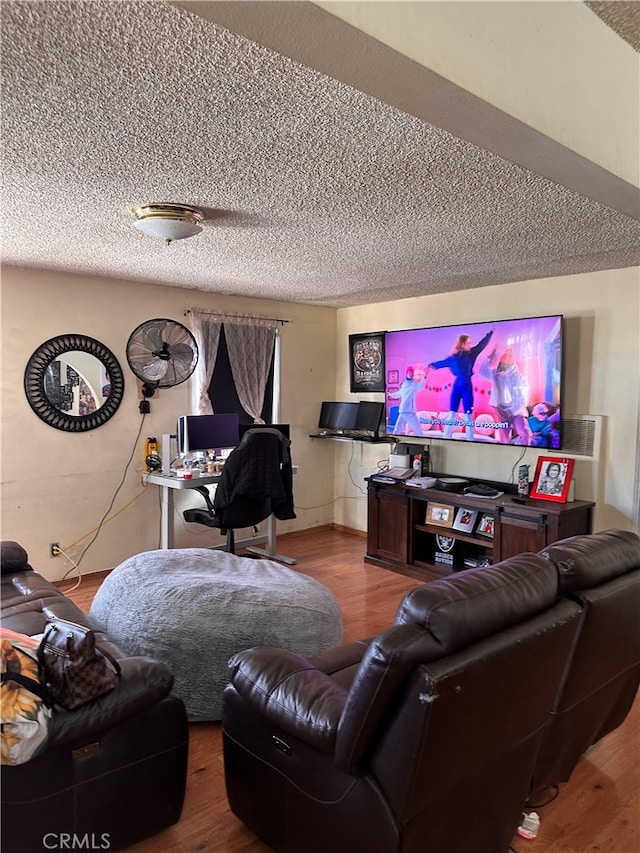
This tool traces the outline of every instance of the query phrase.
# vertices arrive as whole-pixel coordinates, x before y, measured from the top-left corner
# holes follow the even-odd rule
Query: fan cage
[[[193,374],[198,360],[199,354],[197,343],[191,331],[183,324],[168,318],[156,318],[143,322],[133,330],[127,343],[126,352],[127,361],[131,370],[138,379],[144,383],[148,390],[146,396],[153,396],[148,392],[159,388],[169,388],[183,383]],[[191,351],[191,356],[188,368],[178,374],[175,369],[175,361],[172,361],[173,372],[170,379],[165,376],[159,379],[147,374],[139,366],[134,348],[139,348],[141,354],[147,353],[149,357],[153,357],[153,348],[148,340],[140,339],[150,337],[152,331],[160,334],[162,343],[166,343],[171,354],[171,347],[181,343],[187,345]],[[173,341],[169,340],[172,334],[179,333],[180,339]]]

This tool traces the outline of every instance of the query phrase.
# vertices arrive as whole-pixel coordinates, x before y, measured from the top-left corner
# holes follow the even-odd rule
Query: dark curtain
[[[223,325],[220,337],[216,361],[208,393],[212,406],[213,411],[219,413],[238,413],[241,424],[253,424],[253,419],[243,408],[239,400],[232,374],[225,332]],[[261,417],[267,423],[272,423],[273,388],[274,376],[274,357],[272,354]]]

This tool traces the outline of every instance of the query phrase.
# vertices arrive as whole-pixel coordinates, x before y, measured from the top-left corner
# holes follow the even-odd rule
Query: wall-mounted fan
[[[157,388],[169,388],[184,382],[194,372],[198,359],[198,349],[196,341],[191,332],[182,324],[170,319],[156,318],[140,324],[131,334],[127,343],[126,354],[128,363],[135,376],[142,381],[142,393],[145,398],[152,397]]]

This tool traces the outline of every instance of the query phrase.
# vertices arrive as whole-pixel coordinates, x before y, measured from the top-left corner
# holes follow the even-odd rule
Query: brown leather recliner
[[[227,792],[232,811],[274,849],[286,853],[506,853],[521,816],[541,739],[580,620],[580,604],[558,597],[557,571],[550,562],[536,555],[520,555],[492,567],[467,571],[415,588],[402,601],[393,626],[372,640],[341,647],[307,660],[282,650],[261,647],[235,655],[231,662],[231,683],[224,693],[223,732]]]
[[[185,793],[188,750],[188,723],[183,701],[172,694],[173,674],[161,663],[150,658],[129,656],[98,632],[98,642],[118,659],[122,673],[115,690],[72,711],[56,706],[46,749],[22,765],[2,766],[2,853],[33,853],[40,850],[82,847],[115,851],[166,828],[180,819]],[[1,542],[1,604],[3,627],[31,636],[43,633],[48,619],[62,618],[91,627],[88,617],[55,586],[31,569],[25,549],[16,542]]]
[[[545,731],[532,782],[532,793],[552,784],[568,781],[578,761],[588,748],[621,724],[631,708],[640,683],[640,537],[629,531],[610,530],[588,535],[576,536],[551,544],[540,555],[549,560],[558,572],[560,594],[574,599],[581,607],[579,630]]]

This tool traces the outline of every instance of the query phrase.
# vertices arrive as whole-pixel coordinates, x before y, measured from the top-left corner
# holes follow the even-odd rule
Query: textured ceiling
[[[637,51],[640,51],[640,3],[636,0],[586,0],[586,5],[612,29]]]
[[[438,126],[270,48],[210,19],[204,9],[245,6],[241,4],[199,4],[148,2],[1,2],[2,33],[3,261],[8,264],[62,270],[254,297],[332,306],[353,305],[528,279],[640,264],[638,220],[604,193],[585,193],[578,179],[563,184],[503,154],[510,133],[499,133],[501,147],[483,146],[449,132],[445,112]],[[203,234],[167,246],[133,230],[130,206],[153,201],[167,201],[204,207],[208,216]],[[550,141],[536,134],[527,149],[547,150]],[[308,4],[272,4],[288,16]],[[331,16],[312,6],[314,20],[327,21]]]

